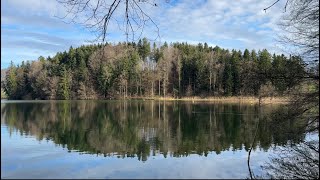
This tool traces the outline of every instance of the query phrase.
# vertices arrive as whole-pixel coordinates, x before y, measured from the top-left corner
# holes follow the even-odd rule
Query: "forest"
[[[168,44],[167,41],[161,45],[149,42],[145,37],[137,42],[126,42],[115,44],[110,43],[85,45],[76,48],[70,47],[68,51],[58,52],[55,56],[46,58],[41,56],[36,61],[27,61],[17,65],[11,64],[6,73],[5,79],[2,83],[5,92],[9,99],[101,99],[149,97],[171,97],[176,98],[198,96],[203,98],[217,96],[271,96],[283,96],[290,89],[299,84],[308,71],[301,57],[271,54],[265,49],[256,51],[245,49],[244,51],[223,49],[217,46],[211,47],[207,43],[195,45],[177,42]]]

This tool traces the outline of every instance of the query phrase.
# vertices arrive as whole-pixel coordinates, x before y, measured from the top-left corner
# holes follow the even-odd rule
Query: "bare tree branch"
[[[273,6],[281,0],[276,0],[273,4],[262,10],[264,10],[265,11]]]
[[[276,0],[275,2],[266,8],[262,9],[266,12],[266,10],[272,7],[280,1],[281,0]],[[284,9],[286,13],[286,10],[288,3],[289,0],[287,0],[284,8]]]
[[[155,7],[160,5],[153,0],[115,0],[111,1],[105,0],[57,0],[57,2],[63,5],[67,9],[66,14],[62,17],[57,17],[61,19],[66,19],[65,23],[74,23],[82,25],[96,35],[96,39],[93,41],[100,41],[98,40],[106,41],[107,33],[110,30],[111,20],[117,23],[119,29],[124,31],[126,37],[127,43],[130,36],[132,41],[135,41],[137,36],[134,35],[139,31],[140,33],[138,40],[143,33],[144,27],[151,23],[156,29],[156,39],[160,37],[159,32],[159,28],[156,23],[146,12],[141,6],[141,4],[145,4],[149,6]],[[117,9],[121,9],[124,8],[124,17],[121,22],[120,19],[119,13],[115,13]],[[122,30],[122,24],[124,28]]]

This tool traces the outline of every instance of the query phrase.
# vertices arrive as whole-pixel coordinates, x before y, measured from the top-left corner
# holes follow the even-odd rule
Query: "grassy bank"
[[[128,98],[130,99],[134,99],[153,100],[157,100],[176,101],[201,101],[220,102],[239,103],[250,103],[252,104],[259,103],[259,99],[258,97],[246,96],[242,96],[222,97],[208,97],[202,98],[198,96],[190,97],[175,98],[171,97],[158,97],[154,96],[156,97],[138,97]],[[285,104],[291,101],[290,100],[288,97],[265,97],[261,99],[261,103],[264,104]]]

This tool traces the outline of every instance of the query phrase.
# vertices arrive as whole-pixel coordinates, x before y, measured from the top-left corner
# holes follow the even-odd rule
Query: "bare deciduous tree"
[[[290,49],[290,53],[297,55],[303,56],[307,62],[319,62],[319,1],[315,0],[287,0],[284,8],[286,12],[283,16],[278,25],[284,31],[279,36],[279,41],[285,45]],[[281,0],[277,0],[268,7],[264,9],[265,11],[273,6]]]
[[[319,1],[315,0],[287,0],[284,8],[286,12],[278,25],[283,31],[283,33],[279,35],[279,41],[290,49],[293,48],[290,53],[304,57],[305,62],[318,69],[319,55]],[[319,140],[313,141],[306,140],[304,143],[290,147],[283,148],[280,155],[271,159],[271,162],[263,167],[269,172],[267,174],[273,178],[280,178],[319,179]],[[301,121],[305,123],[305,127],[300,129],[306,133],[319,133],[319,77],[319,71],[309,73],[308,79],[304,83],[309,82],[309,84],[302,84],[301,86],[307,86],[307,90],[303,90],[299,85],[297,91],[291,94],[291,98],[293,102],[287,105],[288,110],[283,117],[277,117],[274,121],[281,129],[280,123],[285,119],[289,119],[292,121],[297,122]],[[251,179],[256,177],[252,176],[252,175],[249,163],[250,157],[250,153],[249,151],[248,160],[248,167]],[[273,6],[281,0],[277,0],[272,4],[264,9],[265,11]],[[313,90],[308,89],[312,86]]]

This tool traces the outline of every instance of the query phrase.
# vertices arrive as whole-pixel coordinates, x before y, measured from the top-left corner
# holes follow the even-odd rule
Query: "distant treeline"
[[[272,55],[265,49],[257,51],[245,49],[244,53],[240,51],[223,49],[217,46],[209,47],[207,43],[195,45],[184,43],[171,43],[169,46],[166,42],[158,48],[154,42],[152,46],[145,38],[136,43],[128,43],[87,45],[76,48],[70,47],[68,52],[59,52],[53,57],[39,57],[38,61],[24,62],[17,66],[12,63],[7,72],[5,80],[2,84],[9,99],[90,99],[161,96],[169,97],[200,96],[256,96],[266,93],[271,96],[281,96],[287,90],[298,84],[305,73],[305,69],[302,59],[297,56]]]

